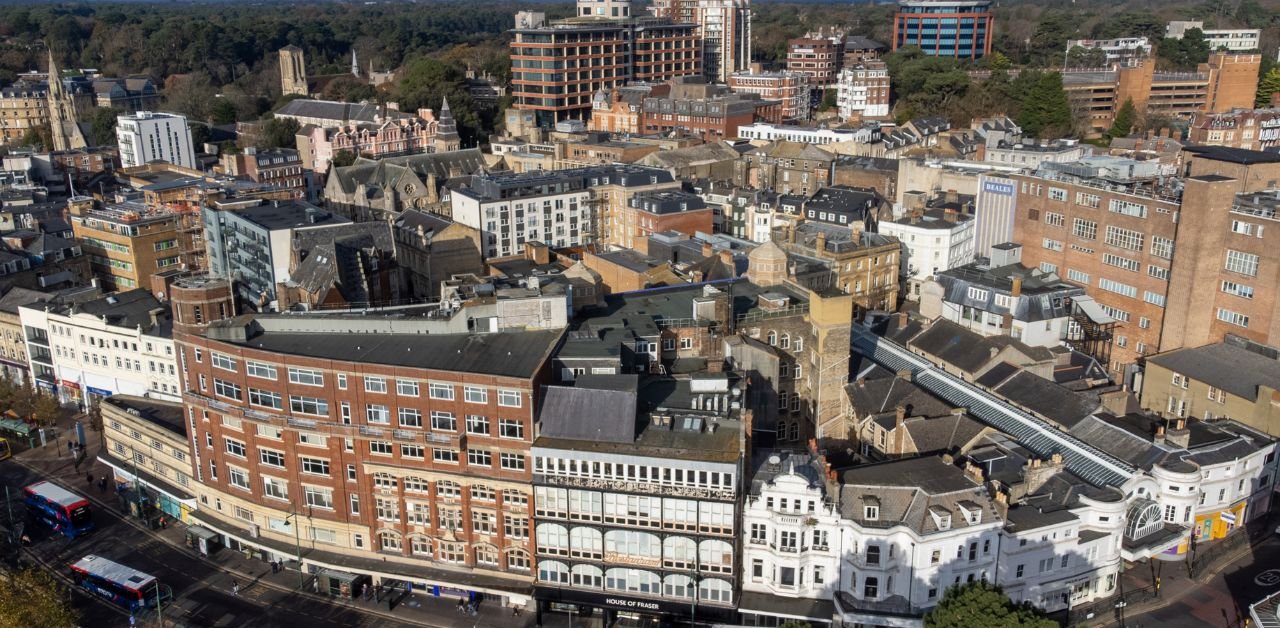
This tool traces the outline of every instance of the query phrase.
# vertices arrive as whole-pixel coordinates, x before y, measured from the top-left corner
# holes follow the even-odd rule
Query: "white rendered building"
[[[195,169],[196,165],[190,131],[185,117],[175,114],[140,111],[135,114],[118,116],[116,131],[121,162],[124,167],[135,167],[159,160],[181,167]]]
[[[74,305],[43,303],[19,308],[20,319],[28,340],[28,358],[34,378],[40,388],[57,394],[61,401],[85,408],[92,397],[106,397],[116,393],[180,402],[182,398],[172,337],[170,311],[145,289],[137,289]]]
[[[972,262],[975,256],[974,241],[976,222],[972,215],[939,209],[912,210],[902,217],[879,223],[879,233],[899,238],[903,247],[903,257],[899,272],[907,285],[907,298],[912,301],[918,299],[920,282],[940,272]]]
[[[868,118],[889,116],[889,99],[890,79],[886,63],[880,62],[870,62],[855,67],[845,68],[840,71],[837,81],[837,103],[841,118],[847,120],[857,115]]]

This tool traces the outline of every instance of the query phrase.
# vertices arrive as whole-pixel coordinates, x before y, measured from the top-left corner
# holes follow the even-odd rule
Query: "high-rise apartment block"
[[[802,74],[788,71],[776,72],[764,72],[758,66],[749,71],[734,73],[727,79],[731,90],[736,93],[755,94],[766,100],[776,100],[781,102],[781,117],[785,120],[806,120],[810,117],[811,101],[808,77]]]
[[[183,168],[196,168],[195,160],[190,131],[185,117],[175,114],[141,111],[135,114],[119,116],[116,131],[122,167],[141,166],[153,161],[164,161]]]
[[[894,19],[892,46],[894,50],[909,46],[920,47],[927,55],[953,58],[963,60],[974,60],[990,54],[995,37],[994,28],[995,19],[991,0],[899,0]]]
[[[847,120],[856,116],[867,118],[885,117],[889,115],[890,79],[886,63],[879,61],[867,61],[852,67],[846,67],[839,72],[837,83],[838,90],[837,102],[841,118]]]
[[[840,39],[805,37],[790,40],[788,44],[787,63],[787,71],[804,74],[810,84],[816,87],[826,87],[835,84],[837,70],[842,66]]]

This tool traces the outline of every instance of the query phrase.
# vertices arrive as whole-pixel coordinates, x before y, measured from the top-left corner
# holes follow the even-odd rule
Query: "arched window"
[[[600,568],[590,565],[579,564],[572,567],[571,579],[574,586],[595,588],[598,589],[603,586],[603,572]]]
[[[650,560],[655,564],[661,559],[662,551],[662,542],[658,536],[648,532],[629,530],[610,530],[605,535],[605,551],[613,553],[633,559]]]
[[[431,558],[434,556],[433,545],[432,540],[424,536],[416,535],[410,537],[410,550],[413,555],[422,557]]]
[[[387,473],[374,473],[373,476],[374,488],[381,490],[395,490],[398,485],[398,479]]]
[[[685,537],[672,536],[663,540],[663,564],[665,568],[688,569],[693,567],[696,556],[696,547],[694,541]]]
[[[529,572],[531,563],[529,554],[525,551],[520,549],[516,549],[507,551],[507,566],[508,570],[522,572]]]
[[[458,498],[461,494],[461,486],[457,483],[452,481],[442,480],[437,483],[437,497],[447,497]]]
[[[687,599],[691,597],[693,592],[692,580],[689,576],[675,574],[666,576],[663,580],[663,595],[667,597],[683,598]]]
[[[569,568],[563,563],[558,561],[542,560],[538,564],[538,579],[540,583],[557,584],[567,584],[569,580]]]
[[[403,479],[404,488],[406,492],[423,493],[429,492],[429,481],[423,478],[415,476],[408,476]]]
[[[599,530],[583,527],[575,527],[570,532],[570,555],[578,558],[601,559],[603,550],[603,536]]]
[[[777,343],[777,334],[774,330],[770,330],[767,335],[767,344],[774,347]]]
[[[733,569],[734,558],[732,545],[722,540],[703,540],[699,546],[699,567],[703,569],[723,573],[731,573]]]
[[[656,595],[660,593],[660,579],[657,574],[644,570],[636,569],[615,568],[607,570],[605,578],[605,586],[607,590]]]
[[[402,538],[399,533],[391,531],[381,531],[378,533],[379,543],[379,549],[382,551],[400,553],[402,550]]]
[[[779,346],[783,349],[789,349],[791,344],[791,339],[789,333],[783,333],[781,337]]]
[[[1132,540],[1141,539],[1163,528],[1163,524],[1160,507],[1156,502],[1149,499],[1135,499],[1126,514],[1126,525],[1125,536]]]
[[[539,554],[562,555],[569,555],[569,537],[568,530],[562,525],[548,523],[538,524],[536,531],[537,545]]]
[[[700,601],[726,603],[724,604],[732,603],[732,587],[727,581],[716,578],[704,578],[698,584]]]
[[[498,563],[498,553],[495,547],[490,545],[480,545],[475,548],[474,553],[475,564],[478,566],[497,567]]]

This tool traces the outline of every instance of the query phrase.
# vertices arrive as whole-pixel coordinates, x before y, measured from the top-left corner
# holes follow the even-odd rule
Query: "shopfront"
[[[61,391],[60,401],[64,404],[70,405],[83,406],[81,385],[77,382],[64,379],[59,381],[58,387]]]
[[[585,619],[593,619],[597,625],[607,628],[614,626],[639,627],[678,624],[695,624],[739,624],[737,609],[719,606],[643,598],[608,592],[583,591],[565,588],[535,587],[534,596],[537,603],[538,625],[544,624],[544,614],[555,613],[565,614],[573,613]]]

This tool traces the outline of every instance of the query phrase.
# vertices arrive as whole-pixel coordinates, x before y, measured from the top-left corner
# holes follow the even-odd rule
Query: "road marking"
[[[1280,569],[1269,569],[1257,575],[1254,580],[1255,583],[1261,586],[1272,586],[1280,584]]]

